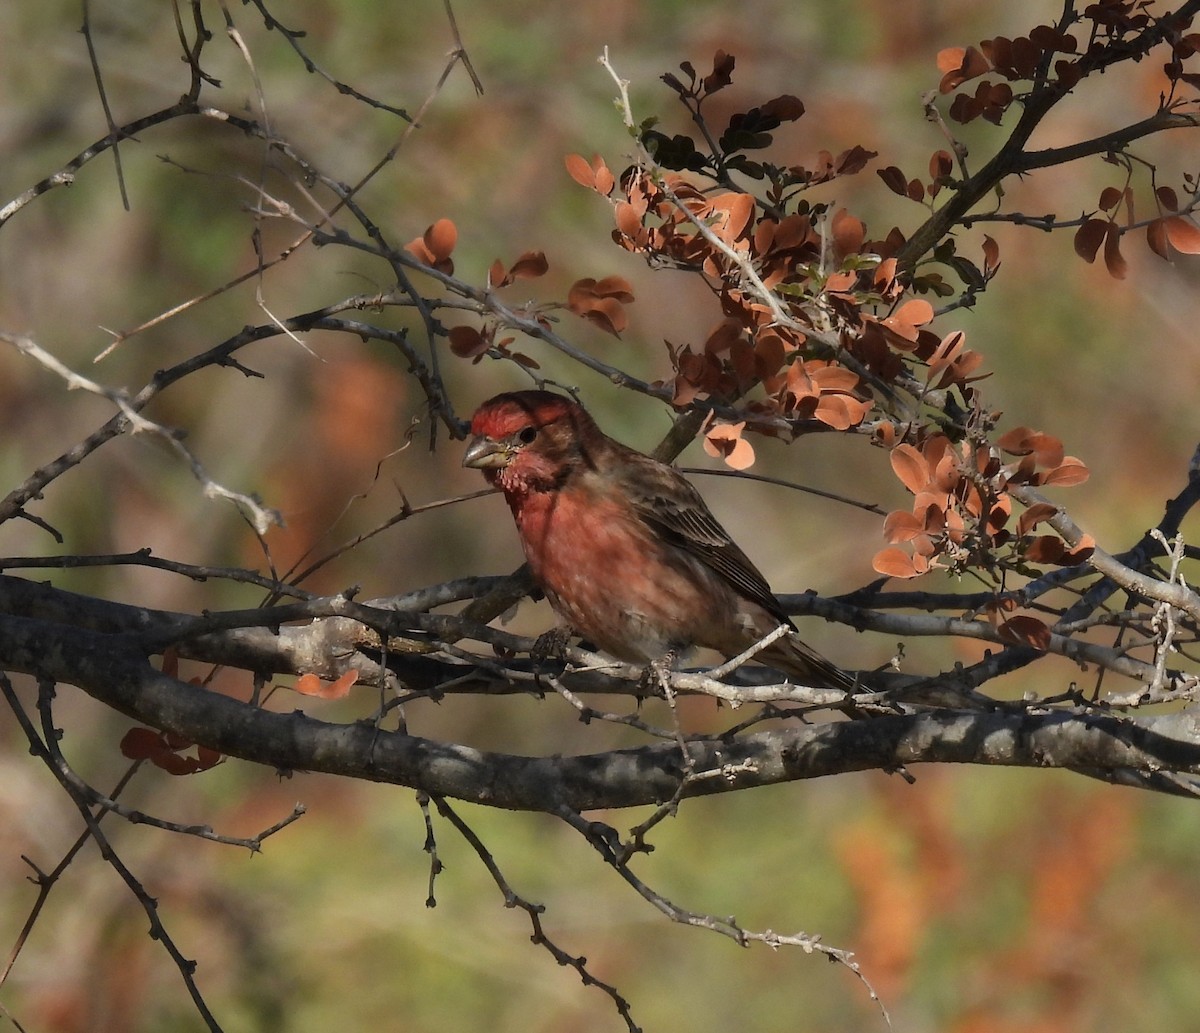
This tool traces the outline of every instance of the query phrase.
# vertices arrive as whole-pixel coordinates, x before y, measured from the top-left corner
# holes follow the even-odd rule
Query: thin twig
[[[31,752],[42,760],[59,781],[80,813],[90,836],[99,849],[102,857],[117,873],[141,905],[150,923],[150,936],[163,945],[179,972],[196,1008],[210,1033],[224,1033],[208,1007],[194,979],[196,963],[184,957],[170,936],[159,915],[157,901],[147,891],[115,852],[100,827],[98,819],[92,815],[87,801],[78,795],[74,787],[57,769],[43,740],[22,708],[7,676],[0,674],[0,690],[5,696],[30,744]],[[50,711],[50,702],[54,693],[54,685],[40,680],[38,705],[47,742],[57,736]]]
[[[121,134],[113,118],[105,89],[91,30],[90,10],[91,6],[90,0],[83,0],[83,23],[81,31],[84,37],[93,74],[109,134],[112,139],[112,154],[123,208],[127,211],[131,210],[122,166],[118,142]]]
[[[533,932],[531,939],[534,944],[545,948],[559,965],[574,968],[585,986],[594,986],[607,995],[626,1024],[629,1033],[641,1033],[641,1029],[633,1019],[629,1003],[613,986],[599,979],[588,969],[586,957],[573,955],[563,950],[547,936],[541,921],[544,905],[532,903],[515,892],[508,883],[491,854],[475,832],[441,796],[431,796],[439,812],[462,835],[482,862],[503,895],[506,907],[522,909],[529,918]]]

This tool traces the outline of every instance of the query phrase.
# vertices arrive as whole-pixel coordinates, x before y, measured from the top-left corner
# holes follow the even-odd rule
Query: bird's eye
[[[530,426],[521,430],[518,435],[518,439],[520,443],[527,445],[533,442],[537,436],[537,427]]]

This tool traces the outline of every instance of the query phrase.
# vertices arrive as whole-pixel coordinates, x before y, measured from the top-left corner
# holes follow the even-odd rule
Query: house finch
[[[474,415],[463,465],[483,470],[488,481],[502,489],[514,518],[531,573],[558,615],[579,635],[618,659],[650,664],[693,646],[710,647],[729,657],[740,653],[789,620],[763,576],[714,517],[697,491],[673,468],[606,437],[583,408],[567,398],[545,391],[529,390],[498,395],[483,404]],[[801,642],[794,630],[755,657],[801,679],[805,684],[854,690],[856,681]]]

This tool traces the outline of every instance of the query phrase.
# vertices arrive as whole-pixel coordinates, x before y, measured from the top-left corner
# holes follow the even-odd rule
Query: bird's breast
[[[632,662],[649,662],[669,651],[705,643],[707,623],[722,618],[734,607],[729,587],[700,562],[660,536],[621,500],[590,493],[564,490],[531,495],[513,511],[531,572],[558,614],[579,634],[607,653]]]

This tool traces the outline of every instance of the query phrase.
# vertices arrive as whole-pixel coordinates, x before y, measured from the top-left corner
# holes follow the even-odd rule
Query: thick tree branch
[[[154,669],[127,640],[11,616],[4,623],[5,668],[79,686],[96,699],[140,721],[232,756],[284,770],[307,770],[409,786],[437,794],[502,808],[545,811],[635,806],[669,800],[678,790],[685,771],[677,744],[659,744],[586,756],[532,758],[483,751],[382,730],[369,723],[335,725],[298,713],[273,713],[171,678]],[[689,779],[683,795],[709,794],[852,771],[883,770],[927,762],[1090,769],[1200,773],[1200,711],[1193,709],[1174,714],[1139,718],[1057,711],[925,712],[760,732],[729,741],[704,739],[688,742],[689,766],[697,778]]]

